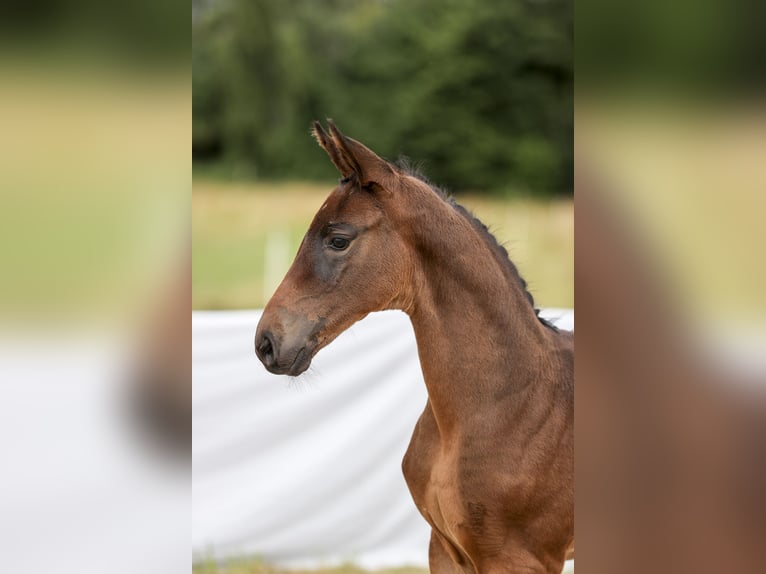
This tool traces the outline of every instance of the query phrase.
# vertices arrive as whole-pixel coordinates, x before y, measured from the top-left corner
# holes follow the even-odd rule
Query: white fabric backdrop
[[[426,399],[414,337],[408,318],[400,312],[376,313],[361,321],[317,355],[309,372],[297,379],[272,375],[263,368],[253,352],[253,338],[261,311],[193,312],[193,547],[195,559],[256,555],[270,562],[297,567],[351,561],[369,569],[407,564],[426,566],[429,529],[414,507],[401,472],[401,461]],[[542,313],[564,328],[573,329],[574,311],[550,309]]]
[[[189,574],[190,568],[188,529],[191,516],[188,467],[184,460],[170,459],[166,451],[156,446],[154,436],[146,432],[132,407],[135,400],[135,379],[129,339],[108,331],[52,330],[49,334],[19,328],[10,335],[5,329],[0,332],[0,572],[12,574],[70,573],[85,574]]]

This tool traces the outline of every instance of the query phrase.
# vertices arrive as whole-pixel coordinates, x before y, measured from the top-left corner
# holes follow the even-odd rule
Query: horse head
[[[416,185],[394,166],[354,139],[344,136],[330,120],[328,134],[317,121],[312,134],[340,172],[342,179],[316,214],[302,242],[293,264],[266,307],[256,330],[255,352],[269,372],[297,376],[307,369],[316,353],[351,325],[371,312],[391,308],[402,308],[409,295],[413,265],[410,250],[400,225],[396,199],[403,187]]]

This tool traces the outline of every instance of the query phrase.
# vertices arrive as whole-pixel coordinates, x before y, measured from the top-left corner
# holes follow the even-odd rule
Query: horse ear
[[[325,150],[333,163],[344,178],[348,178],[354,174],[354,169],[341,155],[337,145],[333,139],[327,134],[318,121],[313,122],[312,134],[321,147]]]
[[[333,162],[345,178],[356,176],[360,184],[365,185],[372,183],[383,185],[395,172],[390,164],[359,142],[342,134],[331,119],[327,119],[330,135],[328,135],[317,121],[314,125],[313,134],[319,143],[327,152]]]

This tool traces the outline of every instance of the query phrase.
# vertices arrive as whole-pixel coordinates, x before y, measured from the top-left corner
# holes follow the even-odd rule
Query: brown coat
[[[571,333],[559,331],[538,317],[530,294],[504,250],[480,222],[417,175],[386,162],[356,140],[343,136],[331,122],[329,135],[316,123],[314,134],[344,178],[318,212],[285,279],[266,308],[256,333],[255,349],[264,364],[271,372],[294,375],[304,372],[315,353],[368,312],[399,308],[411,317],[429,398],[403,462],[403,471],[417,508],[432,527],[429,561],[433,573],[560,572],[574,539],[574,384],[574,341]]]

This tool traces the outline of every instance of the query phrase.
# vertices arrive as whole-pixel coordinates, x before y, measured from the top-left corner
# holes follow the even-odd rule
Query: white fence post
[[[288,233],[284,231],[276,231],[269,234],[266,239],[265,246],[263,289],[264,298],[267,300],[271,297],[281,282],[290,265],[290,238]]]

